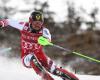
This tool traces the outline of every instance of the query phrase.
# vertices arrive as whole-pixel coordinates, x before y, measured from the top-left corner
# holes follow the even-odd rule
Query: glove
[[[4,20],[0,20],[0,27],[3,27],[8,26],[8,23],[6,19],[2,19]]]
[[[41,35],[38,39],[38,42],[39,44],[44,46],[49,45],[53,45],[49,40],[42,36]]]
[[[0,27],[3,27],[4,25],[3,21],[0,21]]]

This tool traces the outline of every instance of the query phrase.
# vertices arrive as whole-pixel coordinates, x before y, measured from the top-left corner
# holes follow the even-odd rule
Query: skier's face
[[[33,21],[32,24],[32,28],[36,30],[42,29],[41,28],[43,24],[43,22],[39,21]]]

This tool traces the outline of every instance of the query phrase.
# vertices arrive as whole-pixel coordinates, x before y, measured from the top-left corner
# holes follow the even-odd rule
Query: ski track
[[[36,74],[33,69],[29,69],[24,67],[22,64],[20,59],[16,59],[12,58],[14,59],[9,59],[5,57],[0,57],[0,80],[41,80],[41,77],[37,75]],[[100,76],[85,75],[75,75],[78,76],[80,80],[100,80]],[[62,79],[56,76],[52,75],[55,80],[62,80]]]

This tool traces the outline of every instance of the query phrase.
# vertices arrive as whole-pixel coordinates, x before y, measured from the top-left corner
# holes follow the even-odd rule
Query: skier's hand
[[[41,35],[38,39],[38,42],[39,44],[44,46],[49,45],[53,45],[48,39],[42,36]]]
[[[8,23],[6,19],[2,19],[4,20],[0,20],[0,26],[1,28],[9,25],[8,24]]]
[[[0,19],[0,28],[4,26],[3,20],[2,22]]]

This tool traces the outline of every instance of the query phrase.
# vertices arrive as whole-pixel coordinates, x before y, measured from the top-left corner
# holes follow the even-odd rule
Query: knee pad
[[[31,68],[31,66],[30,62],[33,55],[34,54],[29,54],[27,55],[22,58],[22,61],[25,67],[30,68]]]

